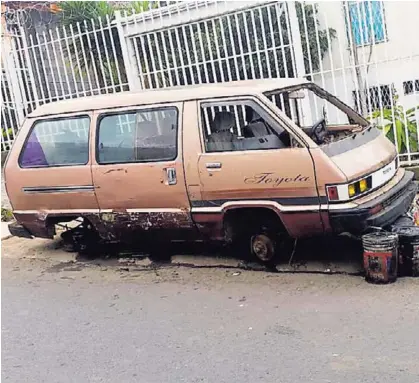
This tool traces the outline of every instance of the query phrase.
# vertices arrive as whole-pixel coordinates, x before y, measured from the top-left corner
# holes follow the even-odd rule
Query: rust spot
[[[43,211],[39,211],[36,215],[37,219],[41,221],[45,221],[48,215],[49,214]]]
[[[116,169],[110,169],[103,174],[108,174],[112,172],[116,172],[123,171],[126,173],[127,173],[127,170],[123,168],[120,168]]]
[[[115,209],[110,213],[90,214],[88,218],[99,233],[102,238],[108,240],[138,240],[138,235],[146,234],[156,229],[160,231],[184,229],[192,229],[194,226],[188,211],[176,213],[168,212],[128,212],[123,209]]]

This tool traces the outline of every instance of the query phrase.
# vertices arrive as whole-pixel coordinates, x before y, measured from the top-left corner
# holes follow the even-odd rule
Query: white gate
[[[66,26],[60,25],[55,27],[50,25],[40,31],[32,31],[28,32],[16,16],[13,20],[13,28],[7,25],[2,36],[2,59],[1,63],[2,75],[1,89],[2,99],[2,151],[8,150],[14,139],[16,133],[26,115],[40,105],[54,101],[129,90],[124,63],[120,49],[118,33],[116,26],[112,24],[110,18],[91,20],[86,20],[82,23]],[[17,15],[23,15],[23,25],[28,17],[24,11]]]
[[[137,74],[135,86],[143,88],[156,88],[179,85],[186,85],[258,78],[292,77],[296,75],[296,62],[292,45],[292,34],[289,8],[285,2],[262,1],[232,2],[202,1],[167,7],[166,12],[152,11],[127,18],[118,18],[123,25],[124,38],[127,39],[127,47],[130,53],[128,58],[133,65]]]
[[[22,38],[16,31],[3,31],[1,38],[2,39],[1,56],[1,126],[2,130],[1,143],[1,151],[9,150],[17,132],[17,128],[22,124],[25,114],[27,97],[29,92],[27,79],[28,73],[26,63],[23,57],[19,56],[16,50],[15,43]]]

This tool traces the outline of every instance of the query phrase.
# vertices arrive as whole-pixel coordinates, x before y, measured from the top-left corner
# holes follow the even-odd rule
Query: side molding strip
[[[66,193],[73,192],[94,191],[95,187],[92,185],[78,185],[74,186],[62,186],[40,187],[23,187],[22,190],[25,193],[30,193],[28,194],[37,193]]]

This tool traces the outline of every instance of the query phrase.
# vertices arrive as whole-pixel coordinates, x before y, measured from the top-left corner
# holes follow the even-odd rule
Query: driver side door
[[[318,209],[320,209],[313,161],[308,148],[271,114],[258,99],[251,97],[240,97],[232,99],[207,100],[198,104],[201,126],[202,150],[197,159],[201,192],[200,200],[191,201],[193,207],[199,207],[202,211],[210,207],[212,212],[221,211],[229,204],[245,206],[258,204],[262,206],[273,206],[281,212],[281,218],[292,223],[294,233],[298,236],[304,224],[311,223],[314,231],[323,231]],[[228,110],[234,114],[235,125],[230,129],[235,135],[238,144],[226,149],[214,152],[208,144],[208,138],[211,134],[211,121],[205,116],[210,114],[207,110]],[[242,134],[248,124],[243,113],[246,107],[253,109],[261,117],[258,122],[263,121],[269,128],[269,135],[248,138],[244,138]],[[309,213],[305,220],[300,215],[300,223],[296,223],[296,212]],[[290,141],[295,142],[295,146],[291,146]]]

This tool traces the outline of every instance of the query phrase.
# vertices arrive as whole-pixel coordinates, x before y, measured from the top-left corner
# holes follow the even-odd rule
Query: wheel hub
[[[253,254],[263,261],[268,261],[273,258],[274,254],[274,246],[272,240],[268,237],[265,235],[262,234],[252,237],[251,243],[251,247]]]

